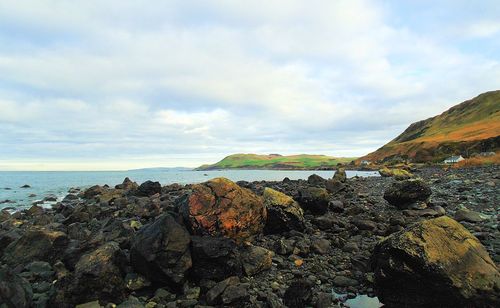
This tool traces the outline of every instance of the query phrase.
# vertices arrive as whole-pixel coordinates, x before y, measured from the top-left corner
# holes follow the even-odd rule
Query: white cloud
[[[155,1],[145,5],[139,1],[0,1],[0,128],[0,145],[9,145],[9,150],[0,150],[4,157],[44,158],[48,155],[60,155],[50,147],[78,153],[76,159],[88,159],[93,154],[106,158],[121,155],[131,159],[148,153],[166,157],[170,154],[252,152],[317,152],[333,154],[361,155],[382,145],[410,123],[436,114],[456,103],[498,86],[500,81],[499,58],[478,52],[466,52],[439,34],[440,29],[433,29],[434,33],[423,32],[411,25],[396,26],[391,22],[394,14],[390,6],[371,1],[261,1],[255,2]],[[471,36],[492,37],[498,35],[498,24],[494,22],[478,22],[465,31]]]

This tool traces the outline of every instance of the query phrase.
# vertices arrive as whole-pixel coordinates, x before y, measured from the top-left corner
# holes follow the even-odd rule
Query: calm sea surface
[[[175,183],[186,184],[203,182],[214,177],[225,177],[235,181],[243,180],[248,181],[255,181],[262,180],[277,181],[287,177],[293,180],[300,179],[306,179],[314,173],[326,178],[333,177],[334,171],[293,171],[271,170],[231,170],[209,171],[175,170],[135,170],[128,171],[54,172],[0,172],[0,209],[5,208],[29,208],[34,201],[41,200],[47,196],[54,195],[60,200],[65,196],[70,188],[75,187],[85,188],[96,184],[101,185],[107,184],[113,186],[122,182],[126,176],[140,184],[147,180],[158,181],[163,185]],[[360,176],[378,176],[378,172],[354,171],[347,171],[347,177]],[[20,188],[26,184],[31,188]],[[1,203],[6,200],[13,201],[8,203]]]

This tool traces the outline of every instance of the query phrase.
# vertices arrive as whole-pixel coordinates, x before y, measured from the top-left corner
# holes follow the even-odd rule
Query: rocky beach
[[[95,186],[86,189],[72,188],[66,197],[48,210],[35,204],[29,209],[12,213],[4,210],[0,214],[0,307],[274,307],[355,307],[357,298],[369,299],[371,307],[404,307],[500,307],[500,225],[500,167],[490,166],[460,169],[425,168],[402,173],[390,172],[381,177],[355,177],[348,180],[340,169],[328,179],[313,175],[307,180],[232,182],[224,178],[212,179],[200,184],[163,186],[157,182],[149,181],[139,184],[127,179],[117,187]]]

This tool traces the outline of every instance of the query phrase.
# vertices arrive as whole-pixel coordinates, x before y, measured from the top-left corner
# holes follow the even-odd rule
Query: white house
[[[464,159],[461,155],[459,156],[452,156],[444,160],[444,163],[449,164],[457,163],[464,160]]]
[[[371,162],[367,160],[363,160],[359,163],[361,163],[361,165],[370,165],[371,163]]]

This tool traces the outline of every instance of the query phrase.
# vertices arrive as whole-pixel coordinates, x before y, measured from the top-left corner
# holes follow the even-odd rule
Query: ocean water
[[[139,184],[147,180],[158,181],[163,185],[175,183],[184,184],[203,182],[216,177],[225,177],[235,181],[243,180],[248,181],[257,181],[261,180],[278,181],[286,177],[293,180],[306,179],[312,174],[317,174],[325,178],[331,178],[335,171],[299,171],[277,170],[231,170],[199,171],[178,169],[145,169],[143,170],[121,171],[113,171],[55,172],[0,172],[0,209],[7,208],[14,210],[30,207],[33,202],[41,200],[50,195],[55,196],[59,202],[67,194],[69,189],[74,187],[85,188],[96,184],[101,185],[107,184],[113,186],[123,182],[124,178],[128,177]],[[378,176],[378,172],[354,171],[346,171],[348,177],[359,176]],[[43,204],[49,206],[54,202],[47,202]],[[20,188],[24,185],[29,185],[29,188]],[[12,201],[5,204],[5,200]]]

